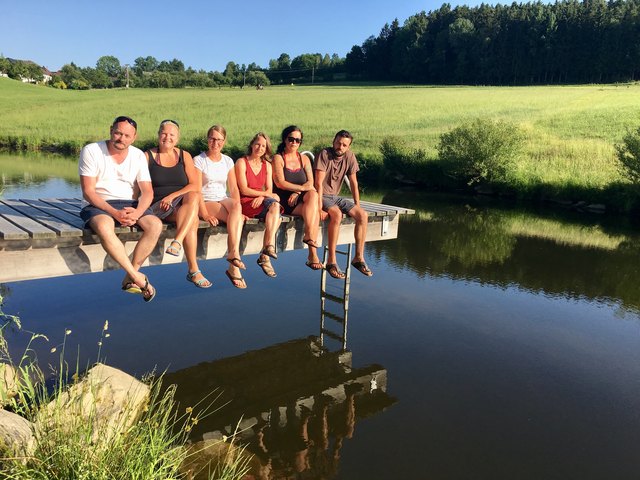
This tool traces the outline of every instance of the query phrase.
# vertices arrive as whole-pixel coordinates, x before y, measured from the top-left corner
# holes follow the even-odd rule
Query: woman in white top
[[[239,246],[243,224],[243,218],[240,203],[240,197],[235,175],[233,159],[221,152],[226,140],[226,131],[221,125],[214,125],[209,129],[207,134],[208,150],[199,154],[193,160],[202,185],[202,199],[200,203],[199,216],[213,226],[218,225],[219,221],[226,223],[228,236],[227,259],[230,265],[225,273],[236,288],[245,289],[247,285],[239,270],[246,268],[240,257]]]

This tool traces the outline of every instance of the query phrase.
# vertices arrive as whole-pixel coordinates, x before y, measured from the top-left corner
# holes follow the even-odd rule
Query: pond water
[[[375,275],[368,279],[354,271],[350,287],[346,354],[324,334],[327,353],[321,356],[317,345],[320,332],[320,275],[304,267],[305,251],[284,252],[275,263],[279,277],[269,280],[255,264],[255,256],[247,256],[247,291],[234,289],[224,275],[224,260],[203,261],[200,266],[215,286],[201,291],[185,281],[185,264],[146,268],[159,293],[150,305],[120,291],[120,271],[3,284],[4,312],[19,315],[25,331],[8,335],[15,354],[27,345],[28,332],[44,333],[50,340],[31,344],[42,364],[57,364],[59,356],[49,350],[63,342],[65,328],[72,330],[64,345],[71,363],[79,354],[81,365],[95,360],[103,324],[108,319],[110,337],[105,339],[100,353],[107,363],[139,376],[153,370],[167,372],[167,380],[177,383],[181,405],[191,405],[219,386],[223,400],[231,402],[197,426],[193,439],[216,438],[244,418],[242,437],[263,465],[264,478],[383,479],[409,478],[450,479],[626,479],[640,476],[640,286],[638,228],[618,219],[550,210],[526,210],[490,200],[392,191],[373,195],[377,201],[416,209],[416,215],[401,219],[398,239],[367,244],[366,257]],[[63,176],[3,176],[5,198],[80,196],[78,184]],[[326,328],[338,329],[326,318]]]

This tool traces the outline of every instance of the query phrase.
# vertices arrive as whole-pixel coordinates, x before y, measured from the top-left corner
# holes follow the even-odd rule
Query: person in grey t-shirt
[[[356,223],[354,232],[356,248],[354,257],[351,263],[358,271],[367,276],[371,276],[372,272],[367,265],[364,258],[364,248],[368,219],[367,213],[360,205],[357,176],[359,169],[356,157],[350,150],[353,138],[347,130],[340,130],[334,138],[332,147],[326,148],[319,153],[314,166],[315,174],[315,185],[320,201],[320,213],[321,221],[329,217],[328,236],[328,256],[325,268],[332,277],[342,279],[345,275],[338,266],[336,259],[336,250],[341,222],[343,213],[352,217]],[[344,177],[348,178],[353,198],[353,202],[339,196]]]

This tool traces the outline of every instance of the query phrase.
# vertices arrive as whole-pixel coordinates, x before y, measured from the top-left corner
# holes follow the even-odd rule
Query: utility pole
[[[125,65],[126,69],[126,87],[128,90],[129,86],[129,64],[127,64]]]
[[[312,66],[312,76],[311,81],[312,79],[311,83],[314,84],[315,68],[315,66]]]

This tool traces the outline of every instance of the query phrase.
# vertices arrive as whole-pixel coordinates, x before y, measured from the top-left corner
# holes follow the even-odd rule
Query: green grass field
[[[0,143],[27,150],[48,147],[75,150],[86,142],[106,138],[110,122],[116,115],[127,114],[139,122],[139,146],[153,142],[159,122],[168,117],[176,120],[182,125],[182,145],[196,151],[203,141],[208,127],[215,123],[224,124],[228,133],[228,146],[233,152],[243,149],[255,132],[265,131],[276,145],[282,127],[293,123],[300,126],[305,134],[305,148],[313,150],[330,142],[335,131],[344,127],[355,135],[353,150],[368,162],[381,163],[380,142],[387,136],[399,137],[411,147],[424,149],[434,159],[439,135],[466,121],[479,117],[506,120],[519,124],[527,133],[526,153],[518,164],[514,182],[525,189],[535,185],[555,186],[557,191],[569,186],[584,190],[597,191],[623,181],[616,167],[614,146],[629,128],[640,126],[640,85],[610,85],[519,87],[282,86],[258,91],[252,89],[191,89],[171,90],[151,89],[64,91],[24,84],[0,77]]]

